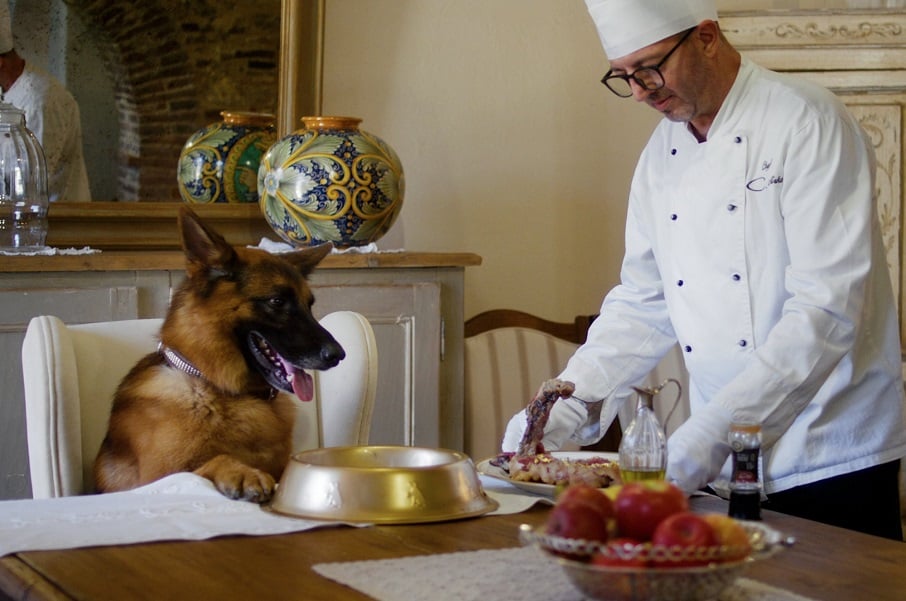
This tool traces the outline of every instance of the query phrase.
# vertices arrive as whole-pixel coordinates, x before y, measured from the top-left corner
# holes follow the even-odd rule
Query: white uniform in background
[[[44,71],[26,64],[24,71],[4,94],[4,100],[25,112],[27,127],[36,135],[44,150],[48,176],[48,193],[50,201],[75,201],[86,202],[91,200],[88,178],[83,155],[82,138],[79,108],[73,97],[58,80]]]
[[[812,84],[764,70],[744,58],[738,76],[710,129],[707,142],[699,144],[685,124],[662,120],[643,152],[632,182],[621,283],[608,294],[587,339],[559,377],[577,383],[575,398],[605,400],[599,418],[596,406],[573,438],[586,445],[608,426],[617,409],[611,401],[616,392],[642,379],[678,339],[690,377],[691,417],[668,440],[668,475],[689,492],[714,480],[719,491],[731,474],[726,437],[729,420],[757,422],[763,425],[763,481],[767,494],[895,460],[906,455],[906,429],[897,316],[873,198],[875,166],[872,153],[858,125],[834,95]],[[585,416],[563,400],[559,411]]]

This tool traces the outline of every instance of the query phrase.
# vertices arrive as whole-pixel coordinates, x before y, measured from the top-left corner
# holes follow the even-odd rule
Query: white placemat
[[[312,566],[319,574],[369,595],[378,601],[524,601],[528,599],[550,601],[584,601],[583,595],[573,587],[560,567],[533,547],[513,548],[416,556],[396,559],[327,563]],[[794,593],[745,578],[740,578],[719,596],[717,601],[812,601]]]
[[[200,540],[226,535],[260,535],[279,534],[335,525],[331,522],[297,519],[270,513],[254,503],[230,500],[218,492],[209,480],[190,473],[172,475],[143,487],[127,492],[33,500],[0,501],[0,556],[25,550],[45,550],[169,540]]]
[[[319,527],[334,526],[341,523],[288,517],[272,513],[253,503],[231,500],[221,495],[207,479],[190,473],[180,473],[128,492],[34,500],[0,501],[0,556],[20,551],[60,549],[169,540],[199,540],[228,535],[266,535],[302,531]],[[505,514],[523,512],[537,503],[551,503],[550,499],[522,492],[506,482],[482,477],[486,492],[501,505],[493,514]]]
[[[551,497],[533,494],[522,490],[507,482],[497,478],[479,474],[480,481],[486,493],[499,503],[499,508],[487,515],[500,515],[518,513],[525,511],[537,504],[554,505]]]

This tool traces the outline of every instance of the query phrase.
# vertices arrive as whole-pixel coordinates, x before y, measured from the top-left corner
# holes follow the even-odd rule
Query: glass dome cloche
[[[23,111],[0,99],[0,249],[5,253],[30,252],[44,249],[48,227],[47,214],[49,206],[46,163],[42,146],[32,131],[27,128],[25,115]]]
[[[366,246],[386,234],[398,216],[403,202],[405,184],[402,165],[395,151],[382,139],[358,127],[361,119],[353,117],[319,116],[302,118],[304,127],[278,140],[261,159],[258,175],[259,205],[268,224],[285,241],[294,246],[316,245],[329,242],[338,248]]]

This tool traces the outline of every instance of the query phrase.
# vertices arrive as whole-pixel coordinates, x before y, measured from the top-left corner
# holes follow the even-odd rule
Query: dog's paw
[[[194,472],[211,480],[219,491],[228,498],[258,503],[264,503],[270,500],[274,493],[276,485],[274,478],[269,474],[261,470],[249,466],[230,456],[221,455],[210,461]]]
[[[269,474],[253,468],[249,468],[246,472],[241,474],[235,473],[229,474],[214,480],[214,484],[219,491],[226,496],[233,499],[259,503],[265,503],[272,498],[275,488],[275,481]]]

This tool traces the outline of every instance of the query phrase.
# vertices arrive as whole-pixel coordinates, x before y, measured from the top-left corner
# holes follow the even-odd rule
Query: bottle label
[[[733,466],[732,483],[757,483],[759,479],[758,472],[758,463],[759,449],[745,449],[733,452]]]

